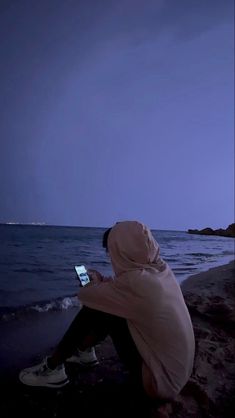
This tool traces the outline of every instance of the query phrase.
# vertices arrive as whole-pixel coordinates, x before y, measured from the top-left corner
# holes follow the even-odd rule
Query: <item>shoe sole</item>
[[[69,383],[70,382],[68,378],[64,380],[59,382],[43,383],[40,384],[39,382],[31,382],[24,381],[24,380],[23,376],[19,376],[19,378],[20,382],[24,384],[24,385],[36,387],[42,387],[55,388],[59,388],[63,387]]]

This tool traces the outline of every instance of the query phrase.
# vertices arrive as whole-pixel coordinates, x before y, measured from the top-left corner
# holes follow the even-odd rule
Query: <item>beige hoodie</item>
[[[179,286],[171,269],[159,256],[159,247],[147,226],[135,221],[124,221],[116,224],[112,229],[108,238],[108,247],[115,276],[114,280],[105,281],[82,288],[79,294],[79,298],[83,304],[89,307],[119,316],[127,319],[129,329],[137,348],[143,359],[143,367],[142,371],[144,387],[149,396],[167,399],[173,399],[180,391],[186,383],[192,371],[195,345],[193,330],[190,317]]]

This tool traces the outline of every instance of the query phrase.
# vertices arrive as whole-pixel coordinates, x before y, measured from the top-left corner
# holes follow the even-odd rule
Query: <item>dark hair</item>
[[[103,235],[103,239],[102,244],[104,249],[105,248],[107,252],[108,248],[107,246],[109,233],[110,233],[112,228],[110,228],[106,230]]]

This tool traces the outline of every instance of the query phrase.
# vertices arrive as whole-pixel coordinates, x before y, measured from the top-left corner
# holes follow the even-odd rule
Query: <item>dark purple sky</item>
[[[233,121],[234,117],[233,88],[233,0],[39,0],[0,0],[0,137],[1,141],[0,164],[0,221],[39,222],[61,225],[106,226],[123,219],[138,219],[157,229],[183,229],[198,227],[226,227],[234,218],[234,175]]]

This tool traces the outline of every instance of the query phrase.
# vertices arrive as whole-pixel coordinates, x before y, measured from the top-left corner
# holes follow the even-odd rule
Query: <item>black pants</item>
[[[83,350],[92,346],[103,340],[109,335],[111,338],[118,354],[122,362],[131,373],[133,377],[139,381],[142,381],[142,359],[131,336],[126,319],[113,315],[86,307],[83,307],[76,316],[69,328],[57,347],[55,354],[60,362],[64,362],[69,357],[73,354],[76,348]]]

